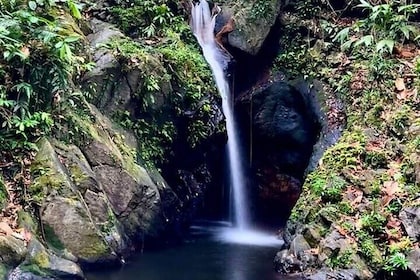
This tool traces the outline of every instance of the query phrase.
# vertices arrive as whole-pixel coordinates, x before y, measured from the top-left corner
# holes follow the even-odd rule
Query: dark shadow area
[[[309,84],[303,81],[286,82],[280,80],[268,86],[258,89],[240,100],[236,108],[238,122],[242,135],[243,145],[248,148],[243,151],[248,165],[249,195],[252,199],[253,211],[255,220],[264,225],[282,225],[287,219],[300,194],[306,171],[321,128],[320,119],[320,114],[315,98],[315,92],[309,89]]]

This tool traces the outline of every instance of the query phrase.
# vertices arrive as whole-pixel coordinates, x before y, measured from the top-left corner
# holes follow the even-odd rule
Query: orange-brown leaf
[[[402,91],[406,89],[405,83],[403,78],[397,78],[395,81],[395,86],[397,90],[398,91]]]
[[[8,236],[13,234],[13,231],[9,225],[5,222],[0,222],[0,233],[2,233]]]

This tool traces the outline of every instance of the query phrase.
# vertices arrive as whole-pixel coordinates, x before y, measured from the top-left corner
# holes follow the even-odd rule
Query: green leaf
[[[358,40],[356,42],[354,45],[356,47],[363,44],[366,46],[370,46],[372,43],[374,38],[373,35],[368,35],[364,36]]]
[[[63,46],[64,42],[62,41],[60,41],[56,43],[55,46],[56,49],[59,49]]]
[[[66,37],[64,41],[68,43],[70,43],[78,41],[80,38],[79,36],[70,36]]]
[[[334,42],[339,41],[342,45],[343,43],[348,37],[350,31],[350,27],[347,27],[343,29],[339,32],[337,34],[334,38],[333,40]]]
[[[389,53],[393,53],[392,52],[394,48],[395,42],[396,41],[388,39],[384,39],[380,41],[379,41],[376,46],[376,51],[380,52],[382,51],[387,47],[389,51]]]
[[[406,27],[408,26],[402,26],[398,29],[405,35],[403,36],[407,39],[409,39],[410,35],[410,32],[408,28]]]
[[[360,4],[356,5],[356,7],[363,8],[373,9],[372,8],[373,6],[371,4],[364,0],[360,0]]]
[[[82,17],[79,9],[75,3],[74,4],[73,0],[68,0],[67,3],[71,13],[73,17],[77,19],[81,19],[81,17]]]
[[[28,4],[29,8],[34,11],[35,11],[37,7],[37,3],[34,1],[29,1]]]

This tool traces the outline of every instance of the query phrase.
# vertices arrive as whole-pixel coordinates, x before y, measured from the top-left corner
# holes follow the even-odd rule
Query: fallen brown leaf
[[[12,235],[14,233],[10,226],[5,222],[0,222],[0,233],[2,233],[7,236]]]
[[[402,91],[406,89],[405,83],[403,78],[397,78],[395,81],[395,86],[397,90],[398,91]]]

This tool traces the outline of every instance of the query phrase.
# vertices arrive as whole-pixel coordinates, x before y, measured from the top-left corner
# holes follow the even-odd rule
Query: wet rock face
[[[257,91],[248,96],[239,104],[242,129],[248,133],[250,149],[248,156],[251,167],[251,173],[255,174],[252,179],[254,183],[253,197],[257,197],[256,206],[259,218],[267,221],[275,219],[279,221],[286,218],[299,196],[305,171],[312,153],[313,147],[317,139],[320,128],[320,120],[313,104],[315,101],[310,93],[299,90],[296,86],[284,81],[278,81],[263,89]]]

